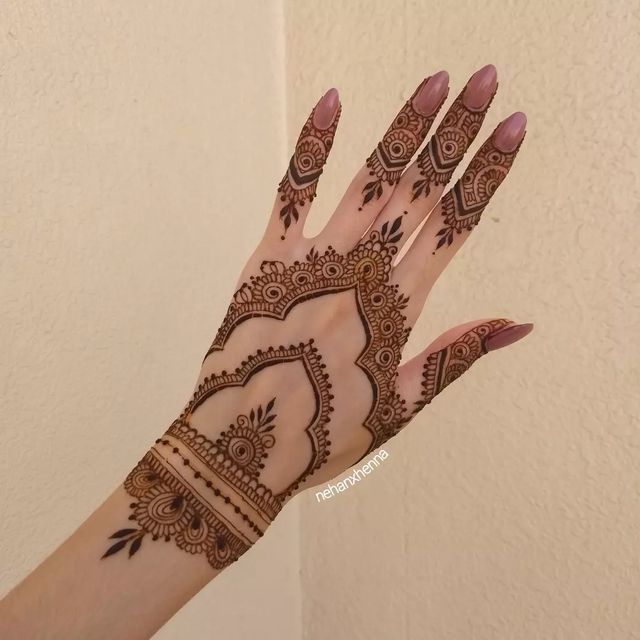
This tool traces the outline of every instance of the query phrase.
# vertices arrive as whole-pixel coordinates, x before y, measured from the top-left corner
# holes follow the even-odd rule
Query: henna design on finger
[[[455,169],[476,137],[479,131],[497,90],[497,85],[495,91],[485,106],[475,109],[466,106],[463,101],[466,89],[462,91],[453,103],[434,134],[418,157],[417,163],[421,176],[412,186],[412,202],[419,198],[428,196],[433,186],[443,186],[448,184]]]
[[[294,223],[298,222],[300,214],[299,208],[310,202],[315,198],[318,181],[332,146],[341,112],[341,106],[339,105],[330,125],[324,129],[317,127],[314,122],[314,117],[318,106],[313,110],[303,127],[298,139],[286,173],[279,184],[278,191],[279,199],[282,204],[279,214],[284,230],[280,239],[284,240],[288,229]]]
[[[461,178],[452,189],[445,194],[441,204],[441,213],[444,219],[444,226],[436,235],[439,239],[434,251],[446,245],[451,246],[455,233],[459,234],[463,231],[470,231],[477,225],[486,206],[497,189],[508,173],[519,150],[522,140],[518,144],[513,151],[508,152],[500,150],[495,144],[492,135],[482,146],[471,162]]]
[[[447,386],[453,382],[469,369],[475,361],[487,352],[485,344],[487,338],[509,325],[510,321],[503,319],[495,319],[479,325],[468,331],[455,341],[439,351],[429,354],[423,368],[421,399],[415,403],[413,415],[417,413]]]
[[[414,105],[414,100],[420,91],[431,78],[427,78],[418,88],[396,116],[383,138],[369,157],[366,162],[372,180],[366,183],[362,190],[363,198],[359,211],[371,200],[380,198],[383,193],[383,182],[393,186],[398,182],[406,166],[420,146],[424,140],[442,104],[446,98],[446,93],[435,110],[429,115],[425,115],[416,109]]]

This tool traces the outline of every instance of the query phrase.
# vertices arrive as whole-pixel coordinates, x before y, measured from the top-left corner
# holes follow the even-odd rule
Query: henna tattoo
[[[275,428],[274,421],[276,417],[272,412],[275,402],[275,397],[263,409],[260,405],[257,410],[252,409],[249,416],[243,415],[238,416],[237,422],[229,427],[228,431],[223,431],[215,443],[216,449],[222,452],[224,456],[232,460],[246,473],[253,477],[257,477],[264,466],[263,461],[268,456],[267,449],[272,448],[276,440],[269,432]]]
[[[262,262],[261,275],[253,277],[238,290],[212,345],[205,357],[222,348],[233,331],[244,321],[257,317],[268,317],[283,320],[295,305],[312,298],[353,289],[356,293],[356,304],[367,338],[366,344],[356,363],[366,374],[373,388],[373,403],[363,424],[370,432],[372,439],[367,453],[376,448],[392,434],[401,420],[405,410],[404,401],[395,390],[396,372],[409,331],[405,326],[406,319],[401,313],[409,299],[399,292],[397,285],[388,285],[392,261],[397,251],[396,244],[402,236],[400,229],[402,218],[398,217],[392,222],[386,222],[379,231],[373,231],[368,238],[345,255],[338,254],[331,246],[322,255],[312,248],[305,262],[296,261],[288,267],[280,262]]]
[[[291,495],[327,461],[330,453],[329,424],[333,398],[329,377],[313,339],[292,346],[258,350],[245,358],[233,372],[223,371],[205,376],[178,418],[130,473],[123,486],[132,499],[129,518],[137,526],[119,529],[111,535],[104,559],[127,550],[129,559],[139,552],[144,539],[172,541],[179,549],[191,554],[202,554],[213,568],[220,570],[239,558],[260,537]],[[410,411],[396,388],[397,370],[410,329],[402,312],[409,300],[389,281],[392,263],[401,235],[402,216],[385,223],[343,256],[330,247],[322,253],[312,248],[304,261],[296,261],[287,266],[280,262],[263,262],[259,273],[238,289],[207,356],[223,349],[237,328],[251,318],[265,317],[284,321],[293,308],[307,300],[353,290],[357,312],[365,334],[365,342],[354,363],[365,374],[372,391],[370,404],[363,413],[362,425],[371,437],[363,458],[397,433],[418,411],[485,352],[485,338],[509,323],[503,320],[488,322],[470,331],[444,349],[429,356],[424,367],[421,398]],[[264,472],[270,454],[277,449],[278,418],[276,396],[240,414],[212,440],[196,428],[198,411],[227,390],[244,388],[259,372],[290,363],[302,364],[315,404],[303,432],[310,447],[288,472],[290,477],[265,480]]]
[[[137,551],[144,536],[151,532],[153,540],[163,535],[166,541],[173,539],[179,548],[195,553],[204,553],[214,568],[223,568],[243,554],[280,511],[285,501],[309,475],[326,462],[329,454],[328,424],[331,405],[330,384],[317,350],[312,342],[261,351],[249,357],[232,373],[223,372],[206,377],[196,390],[183,412],[130,475],[124,485],[126,492],[141,500],[131,504],[131,520],[135,520],[140,528],[131,530],[108,550],[103,557],[111,556],[131,542],[129,558]],[[192,416],[208,399],[226,389],[245,386],[254,375],[265,368],[293,361],[302,362],[317,403],[310,423],[305,430],[311,445],[311,455],[303,471],[276,494],[259,478],[269,451],[275,444],[275,398],[251,410],[248,415],[242,414],[213,442],[191,425]],[[166,447],[183,464],[176,466],[159,453],[159,447]],[[194,545],[195,529],[202,544]],[[184,477],[186,472],[193,472],[193,479]]]
[[[417,413],[447,386],[458,378],[471,367],[476,360],[486,353],[485,341],[490,336],[508,325],[509,321],[502,319],[497,319],[479,325],[464,334],[454,342],[439,351],[430,354],[427,358],[423,368],[423,374],[421,398],[415,405],[412,416]]]
[[[278,511],[283,500],[292,494],[306,478],[326,462],[329,452],[328,432],[326,428],[332,410],[329,377],[324,371],[324,366],[311,338],[308,343],[302,343],[296,346],[275,348],[271,347],[265,351],[261,350],[251,356],[232,374],[225,373],[205,378],[177,422],[188,425],[193,414],[205,401],[223,389],[235,386],[244,386],[253,374],[268,366],[276,366],[285,362],[298,361],[302,363],[312,389],[315,400],[314,412],[310,423],[305,430],[311,445],[311,456],[302,473],[274,497],[275,505],[270,501],[271,491],[263,490],[259,493],[263,498],[261,502],[256,504],[256,508],[266,508],[268,514],[273,512],[272,519]],[[207,455],[198,438],[192,440],[182,438],[185,443],[193,444],[193,450],[198,453],[223,476],[228,478],[230,482],[237,482],[245,496],[252,495],[252,485],[250,481],[245,482],[246,473],[240,473],[242,465],[238,453],[226,457],[223,465],[217,467],[217,448],[214,455]],[[245,445],[249,447],[249,441],[245,439]],[[168,432],[174,429],[175,423]]]
[[[341,106],[339,106],[331,124],[325,129],[318,128],[314,123],[315,107],[302,129],[298,139],[286,173],[280,183],[278,189],[279,199],[283,204],[279,216],[284,228],[281,238],[283,241],[290,226],[299,220],[300,213],[299,208],[310,202],[315,198],[318,181],[331,148],[341,112]]]
[[[371,200],[381,198],[383,191],[383,182],[393,186],[398,182],[404,169],[422,143],[435,118],[444,99],[433,113],[427,116],[419,112],[414,106],[414,99],[422,87],[429,79],[428,77],[422,85],[418,88],[396,116],[383,138],[369,157],[366,162],[372,180],[366,183],[362,190],[363,198],[359,211]]]
[[[204,554],[213,568],[220,569],[228,565],[248,549],[253,540],[232,522],[220,507],[214,508],[184,477],[182,472],[152,448],[128,475],[124,485],[127,492],[138,500],[130,505],[132,513],[128,518],[137,522],[138,529],[122,529],[109,536],[119,540],[104,553],[103,559],[123,550],[128,544],[130,558],[139,550],[143,539],[149,535],[153,541],[162,538],[166,541],[173,540],[178,548],[192,554]]]
[[[440,124],[435,134],[429,141],[418,157],[417,163],[421,176],[412,186],[412,202],[423,196],[428,196],[433,186],[443,186],[448,184],[455,169],[480,130],[481,126],[491,104],[493,96],[483,108],[473,109],[463,103],[464,89],[453,103]]]
[[[127,550],[129,558],[139,552],[144,539],[171,541],[186,553],[203,555],[214,569],[222,569],[234,561],[260,537],[288,499],[304,481],[326,463],[330,453],[329,424],[333,398],[329,377],[313,340],[294,345],[257,351],[245,358],[233,372],[223,371],[205,376],[181,414],[132,471],[123,486],[132,499],[129,518],[137,526],[113,532],[104,559]],[[487,323],[468,333],[445,349],[429,357],[424,371],[423,396],[411,412],[395,387],[402,349],[410,333],[402,312],[409,300],[389,281],[392,262],[402,235],[402,216],[373,231],[352,250],[343,255],[329,247],[322,253],[312,248],[304,260],[286,266],[279,262],[262,262],[260,273],[238,288],[208,355],[222,350],[237,328],[251,318],[266,317],[284,321],[293,308],[307,300],[352,290],[366,339],[354,363],[365,375],[372,391],[370,404],[363,412],[362,424],[371,438],[363,457],[397,433],[412,416],[484,352],[484,338],[506,324],[506,320]],[[243,388],[260,372],[289,363],[301,364],[311,389],[315,404],[303,432],[310,446],[284,478],[266,480],[264,474],[270,454],[278,448],[277,398],[271,397],[238,416],[212,440],[196,428],[198,411],[227,390]]]
[[[446,193],[441,204],[441,212],[444,219],[444,226],[436,235],[439,239],[436,250],[445,245],[450,246],[453,241],[454,233],[460,234],[463,230],[470,231],[479,221],[484,210],[492,196],[506,176],[519,150],[522,140],[513,151],[507,152],[498,149],[494,143],[492,135],[482,146],[469,165],[462,177],[451,190]]]

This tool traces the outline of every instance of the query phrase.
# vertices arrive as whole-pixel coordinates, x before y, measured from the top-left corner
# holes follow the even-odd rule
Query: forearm
[[[132,498],[121,485],[54,553],[8,595],[0,605],[0,636],[5,640],[32,638],[63,639],[68,640],[109,638],[110,640],[148,638],[219,572],[199,554],[186,553],[170,541],[145,536],[138,553],[130,558],[129,547],[102,559],[105,551],[117,541],[108,537],[126,523],[129,514]]]

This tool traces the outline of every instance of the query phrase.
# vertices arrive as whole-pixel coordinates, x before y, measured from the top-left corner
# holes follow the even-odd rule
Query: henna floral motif
[[[388,284],[392,261],[397,251],[396,243],[401,239],[401,216],[392,221],[385,223],[380,231],[373,231],[367,240],[363,241],[347,254],[341,255],[330,247],[322,254],[312,249],[304,262],[297,261],[288,267],[280,262],[262,262],[260,276],[254,276],[237,291],[215,339],[207,355],[223,348],[230,335],[243,322],[254,317],[268,317],[283,320],[294,306],[307,299],[351,289],[355,290],[358,311],[367,335],[367,342],[356,363],[365,372],[373,387],[373,403],[364,424],[372,436],[369,452],[386,440],[401,420],[405,403],[395,391],[396,372],[409,331],[405,326],[406,319],[401,312],[409,300],[399,292],[397,287]]]
[[[315,126],[314,121],[315,108],[303,127],[299,137],[287,171],[280,183],[278,189],[279,199],[283,203],[279,215],[284,227],[284,232],[280,239],[284,239],[287,231],[291,225],[299,220],[300,208],[315,198],[318,180],[321,175],[334,139],[341,111],[341,106],[338,110],[330,126],[324,130]]]
[[[275,427],[274,421],[276,417],[272,412],[275,402],[275,397],[263,409],[261,405],[256,410],[252,409],[249,416],[239,415],[235,424],[230,425],[228,431],[223,431],[215,443],[216,449],[221,452],[223,456],[234,461],[237,466],[252,477],[257,477],[264,466],[263,461],[268,455],[267,450],[275,445],[275,437],[270,433]]]
[[[420,197],[429,195],[432,186],[448,184],[455,169],[480,130],[483,121],[493,98],[483,107],[479,109],[472,109],[463,103],[464,89],[453,103],[440,124],[435,134],[429,141],[418,157],[417,163],[421,176],[413,185],[412,202]]]
[[[326,462],[329,452],[327,424],[332,410],[329,376],[324,370],[324,365],[312,338],[307,343],[277,348],[270,347],[251,356],[233,373],[223,373],[205,378],[194,394],[178,421],[188,425],[194,412],[208,399],[226,388],[245,385],[254,374],[267,366],[276,366],[283,363],[297,361],[302,362],[315,398],[314,417],[305,430],[310,441],[312,454],[303,472],[287,487],[273,498],[279,503],[294,492],[305,479]],[[225,437],[222,436],[213,454],[204,458],[206,463],[212,466],[219,474],[242,486],[242,491],[251,493],[255,478],[248,475],[246,471],[235,458],[238,454],[227,456],[219,448],[224,446]],[[262,488],[259,492],[266,502],[271,495],[271,491]],[[193,450],[202,455],[203,449],[198,438]],[[225,461],[221,467],[217,465],[218,453],[222,453]],[[262,444],[272,444],[268,434],[263,434]],[[172,433],[173,425],[167,433]]]
[[[214,568],[220,569],[228,565],[248,549],[253,541],[219,510],[214,509],[189,482],[185,481],[182,472],[168,462],[155,449],[151,449],[129,474],[124,485],[127,492],[137,500],[130,505],[132,512],[128,519],[136,521],[138,529],[122,529],[114,533],[110,538],[119,540],[107,550],[103,557],[108,557],[129,546],[129,557],[133,556],[140,548],[143,539],[148,536],[154,541],[161,538],[167,541],[173,540],[180,549],[192,554],[204,554]]]
[[[486,353],[485,343],[486,338],[507,326],[509,321],[502,319],[497,319],[479,325],[464,334],[457,340],[439,351],[429,355],[423,367],[423,374],[421,398],[414,407],[413,416],[417,413],[447,386],[467,371],[476,360]]]
[[[285,501],[309,475],[326,462],[329,454],[327,425],[332,408],[329,382],[317,350],[312,342],[261,350],[249,357],[232,373],[225,372],[205,378],[180,416],[127,478],[124,489],[132,496],[140,499],[131,505],[132,513],[129,518],[136,521],[139,528],[117,531],[118,540],[103,556],[107,557],[129,546],[129,558],[137,552],[145,535],[150,533],[154,539],[174,540],[178,547],[192,553],[204,553],[214,569],[226,566],[245,552],[279,512]],[[305,431],[309,437],[312,453],[304,471],[277,495],[260,481],[260,475],[269,451],[275,444],[275,398],[251,410],[248,415],[242,414],[213,442],[190,425],[193,413],[210,398],[226,389],[245,385],[255,373],[267,367],[295,361],[303,362],[317,403],[312,419]],[[159,453],[160,447],[166,447],[183,463],[177,467]]]
[[[372,178],[363,188],[363,200],[360,209],[373,199],[379,199],[383,192],[383,182],[393,186],[398,182],[404,169],[422,143],[437,114],[439,109],[427,116],[416,110],[413,103],[414,99],[424,84],[423,83],[406,103],[398,114],[380,142],[366,161],[366,165],[369,169],[369,174]]]
[[[508,152],[502,151],[496,147],[491,136],[482,146],[469,165],[462,177],[451,190],[446,193],[441,203],[444,226],[436,235],[439,239],[436,250],[445,245],[449,246],[453,243],[454,232],[459,234],[464,230],[470,231],[479,221],[484,210],[492,196],[506,176],[519,150],[522,140],[514,151]]]

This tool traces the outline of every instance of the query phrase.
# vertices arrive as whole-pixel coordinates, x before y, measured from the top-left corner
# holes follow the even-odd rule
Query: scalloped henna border
[[[169,432],[180,439],[202,457],[205,462],[217,473],[226,478],[264,509],[265,513],[276,515],[285,499],[293,493],[305,479],[326,462],[329,454],[328,441],[329,431],[325,428],[329,420],[329,414],[334,410],[330,403],[333,398],[330,392],[331,386],[321,357],[311,339],[308,343],[261,350],[250,356],[232,374],[224,371],[220,374],[206,377],[197,389],[177,421],[170,427]],[[189,420],[195,410],[214,394],[228,387],[244,386],[254,374],[264,368],[301,359],[313,388],[316,404],[313,417],[305,430],[310,438],[313,454],[303,473],[285,490],[275,495],[266,487],[253,478],[242,475],[241,469],[229,461],[224,466],[217,460],[215,444],[190,426]],[[188,425],[204,442],[198,444],[193,437],[185,440],[174,426],[178,422]]]
[[[400,216],[392,224],[385,223],[381,231],[372,231],[369,237],[343,256],[330,247],[321,255],[313,250],[307,255],[307,262],[296,261],[287,267],[281,262],[263,262],[261,266],[262,275],[253,277],[238,289],[214,340],[204,359],[216,351],[222,350],[235,329],[250,318],[265,317],[283,320],[295,306],[306,300],[353,289],[355,293],[357,309],[366,334],[366,344],[355,362],[371,382],[373,393],[372,405],[363,424],[371,434],[372,441],[365,455],[382,444],[396,433],[405,421],[406,403],[395,390],[395,382],[402,349],[411,331],[406,325],[406,318],[401,312],[409,299],[399,292],[399,286],[388,284],[392,260],[398,249],[394,244],[402,237]]]

